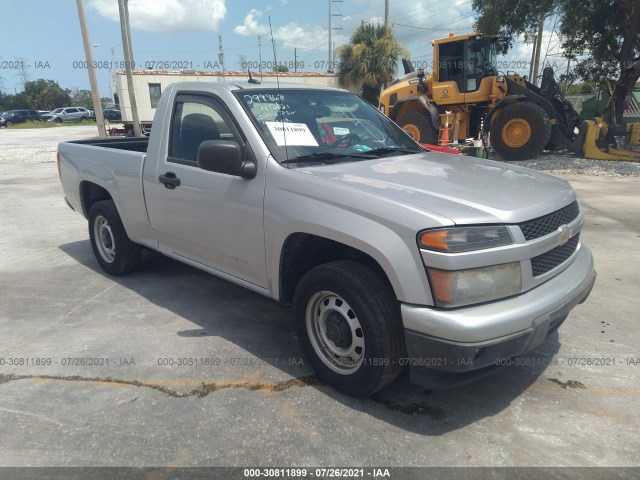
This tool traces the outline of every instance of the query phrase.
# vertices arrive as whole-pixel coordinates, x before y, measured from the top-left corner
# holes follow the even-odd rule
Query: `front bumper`
[[[401,308],[405,331],[405,337],[412,382],[433,388],[447,388],[472,381],[495,370],[503,360],[529,352],[540,346],[553,331],[558,328],[573,308],[587,299],[596,280],[592,255],[583,244],[571,265],[552,279],[533,289],[518,296],[477,306],[447,310],[402,304]]]

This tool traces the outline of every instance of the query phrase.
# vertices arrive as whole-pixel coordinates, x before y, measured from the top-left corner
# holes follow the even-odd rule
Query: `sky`
[[[242,70],[242,61],[257,72],[259,62],[274,62],[274,49],[271,42],[272,31],[277,61],[293,68],[294,54],[301,71],[326,71],[329,60],[329,2],[332,7],[332,44],[337,47],[348,42],[350,36],[361,22],[384,22],[384,0],[128,0],[135,65],[140,69],[222,70],[219,60],[219,39],[222,39],[224,70]],[[68,89],[88,89],[89,85],[76,2],[72,0],[1,0],[2,40],[0,44],[0,90],[10,94],[22,91],[24,80],[51,79]],[[473,0],[390,0],[389,17],[397,39],[407,48],[415,65],[429,70],[432,54],[431,39],[473,31],[474,15],[471,6]],[[101,96],[109,96],[109,68],[123,62],[117,0],[83,0],[85,13]],[[502,61],[511,70],[527,74],[532,45],[518,44]],[[554,47],[549,31],[543,45],[543,52]]]

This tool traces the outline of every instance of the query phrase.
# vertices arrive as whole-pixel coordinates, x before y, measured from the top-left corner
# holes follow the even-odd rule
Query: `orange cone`
[[[445,124],[443,128],[439,144],[441,145],[439,146],[448,146],[449,142],[449,117],[447,113]]]

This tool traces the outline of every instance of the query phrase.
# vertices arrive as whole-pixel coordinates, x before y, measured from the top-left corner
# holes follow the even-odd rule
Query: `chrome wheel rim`
[[[115,243],[113,233],[107,220],[103,215],[98,215],[94,221],[94,235],[96,247],[101,258],[107,263],[111,263],[115,260],[116,254]]]
[[[307,333],[313,348],[317,355],[328,368],[341,375],[349,375],[355,373],[363,363],[365,351],[365,344],[362,326],[355,312],[343,298],[333,292],[322,291],[314,294],[308,302],[305,317]]]

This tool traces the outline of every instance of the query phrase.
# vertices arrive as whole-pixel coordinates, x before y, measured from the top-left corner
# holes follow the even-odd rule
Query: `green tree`
[[[67,89],[62,89],[56,81],[52,80],[39,79],[39,80],[25,82],[24,87],[24,94],[30,108],[46,110],[51,110],[60,107],[67,106],[71,103],[70,91]]]
[[[338,70],[340,85],[347,87],[360,87],[364,99],[377,106],[381,88],[392,80],[397,68],[397,62],[401,56],[409,56],[408,52],[394,38],[392,30],[381,25],[368,23],[369,24],[361,24],[351,36],[350,43],[338,48],[339,60]]]
[[[473,0],[473,9],[479,14],[475,26],[477,31],[487,34],[497,34],[501,35],[499,52],[504,54],[512,47],[515,39],[520,35],[524,35],[527,42],[533,42],[541,15],[559,14],[559,28],[566,57],[575,60],[572,77],[603,84],[607,78],[617,78],[623,68],[631,64],[632,60],[640,54],[640,2],[636,0],[543,0],[539,2],[532,2],[528,0]]]
[[[532,2],[528,0],[473,0],[473,8],[479,15],[475,24],[476,31],[491,35],[499,35],[498,52],[504,54],[512,47],[517,36],[524,35],[526,43],[534,43],[536,36],[541,16],[551,14],[557,0],[542,0],[538,2]]]
[[[0,91],[0,112],[17,109],[23,109],[30,108],[30,105],[23,91],[16,94],[5,94]]]
[[[94,106],[93,105],[92,94],[90,90],[77,90],[72,93],[71,98],[71,103],[73,106],[85,108],[89,110],[93,110]]]
[[[622,70],[630,66],[634,58],[640,55],[640,2],[636,0],[556,0],[561,20],[560,29],[563,41],[563,47],[576,62],[573,73],[578,77],[602,83],[606,78],[617,78]],[[577,54],[588,53],[586,58],[577,59]]]

